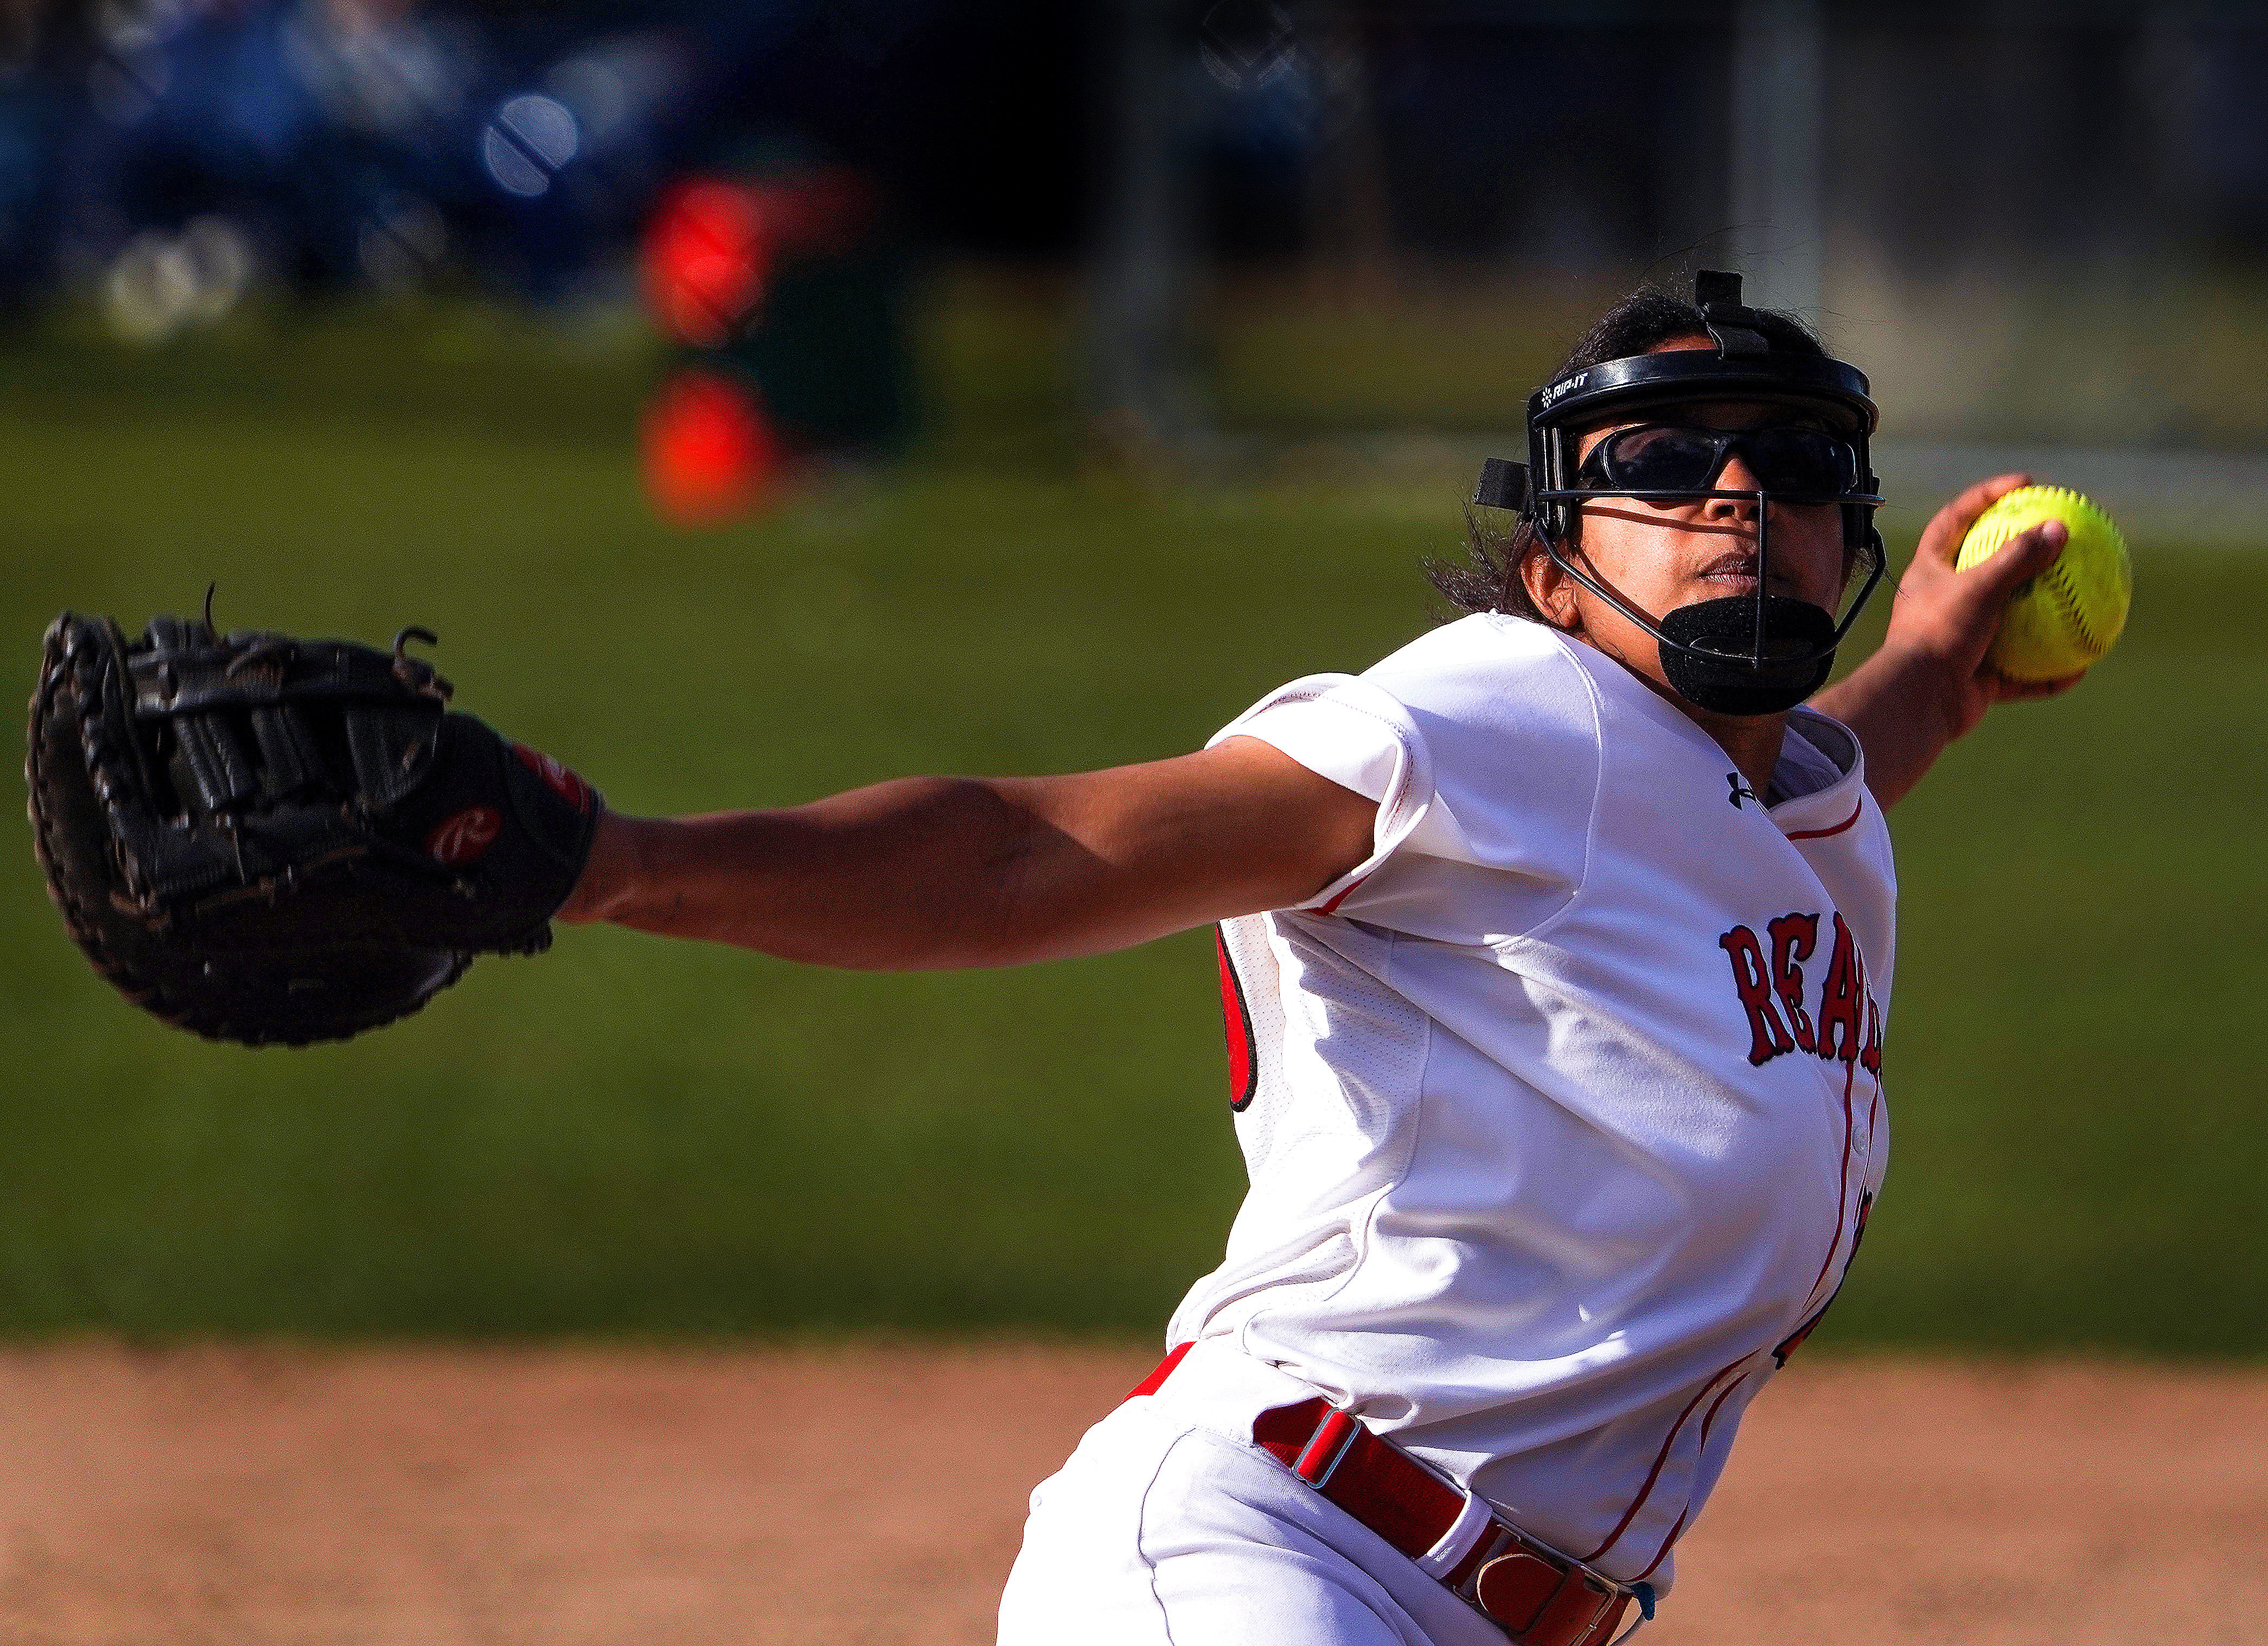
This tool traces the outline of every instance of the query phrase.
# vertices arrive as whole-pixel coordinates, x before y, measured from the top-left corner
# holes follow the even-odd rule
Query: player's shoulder
[[[1509,724],[1534,725],[1541,719],[1570,721],[1588,731],[1595,716],[1586,673],[1564,637],[1543,624],[1500,614],[1484,612],[1443,625],[1416,639],[1366,670],[1360,678],[1418,715],[1459,723],[1475,721],[1500,729]]]
[[[1520,668],[1564,658],[1564,640],[1555,630],[1539,622],[1495,612],[1475,613],[1433,628],[1380,660],[1367,673],[1373,676],[1397,672],[1465,668]]]
[[[1424,746],[1433,789],[1469,835],[1581,838],[1603,759],[1600,704],[1589,676],[1565,638],[1543,624],[1500,614],[1480,614],[1442,625],[1383,659],[1359,677],[1363,685],[1393,700]]]

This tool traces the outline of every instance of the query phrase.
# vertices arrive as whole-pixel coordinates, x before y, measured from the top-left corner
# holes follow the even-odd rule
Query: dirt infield
[[[1140,1353],[1007,1348],[813,1352],[129,1350],[99,1347],[0,1352],[0,1639],[11,1646],[847,1646],[984,1642],[1028,1488],[1146,1367]],[[2177,1641],[2209,1643],[2268,1641],[2268,1572],[2256,1549],[2268,1517],[2268,1374],[2073,1366],[2018,1369],[1819,1361],[1797,1367],[1759,1404],[1710,1515],[1682,1547],[1684,1579],[1646,1646]]]

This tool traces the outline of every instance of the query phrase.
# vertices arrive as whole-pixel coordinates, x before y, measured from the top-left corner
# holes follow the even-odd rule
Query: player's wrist
[[[1902,628],[1895,624],[1873,658],[1860,666],[1890,682],[1917,724],[1941,722],[1949,735],[1958,736],[1960,709],[1977,666],[1978,654],[1964,636],[1936,623],[1918,623]]]
[[[565,924],[585,924],[613,920],[625,904],[637,880],[638,856],[636,820],[603,807],[598,819],[589,856],[574,886],[553,918]]]

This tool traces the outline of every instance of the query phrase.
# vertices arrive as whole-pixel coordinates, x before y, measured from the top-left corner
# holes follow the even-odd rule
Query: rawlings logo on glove
[[[506,741],[474,716],[447,710],[450,685],[403,646],[423,631],[405,629],[390,653],[351,643],[243,631],[218,636],[205,621],[160,617],[134,643],[112,621],[65,614],[49,628],[31,715],[26,773],[37,851],[66,926],[100,973],[146,1010],[199,1034],[257,1045],[342,1039],[414,1011],[484,952],[538,953],[587,857],[603,803],[591,787],[557,761]]]
[[[432,831],[424,844],[428,854],[445,865],[456,867],[477,859],[499,836],[504,826],[501,814],[490,806],[474,805],[449,819]]]

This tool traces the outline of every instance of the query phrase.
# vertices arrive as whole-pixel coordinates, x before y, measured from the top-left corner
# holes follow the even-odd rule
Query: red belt
[[[1519,1646],[1606,1646],[1634,1598],[1651,1616],[1651,1592],[1616,1582],[1535,1540],[1321,1395],[1262,1413],[1254,1421],[1253,1439],[1322,1495],[1373,1531],[1496,1624]],[[1162,1385],[1189,1346],[1178,1346],[1135,1393],[1152,1394]]]

